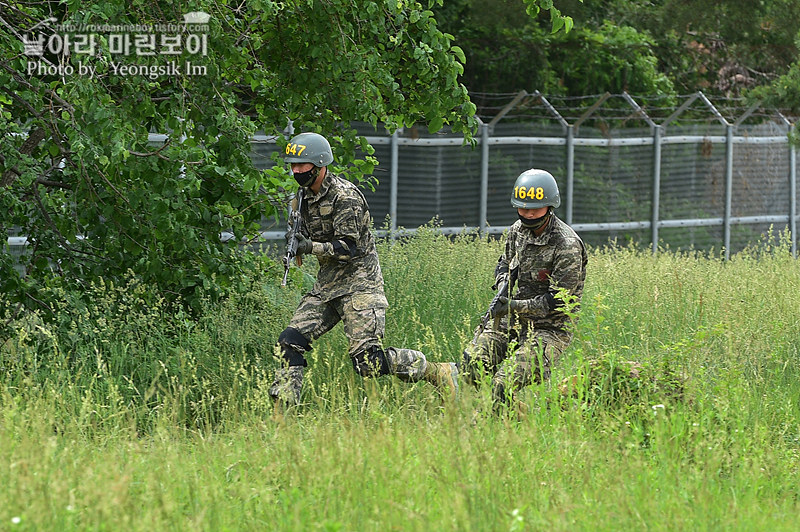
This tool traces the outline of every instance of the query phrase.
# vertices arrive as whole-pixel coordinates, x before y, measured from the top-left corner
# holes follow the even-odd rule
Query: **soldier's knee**
[[[498,381],[493,384],[492,391],[492,395],[493,403],[496,407],[502,405],[506,405],[510,404],[511,400],[511,389],[508,389],[503,381]]]
[[[518,358],[506,360],[492,377],[492,385],[493,395],[495,402],[507,402],[516,395],[518,391],[531,384],[531,368],[530,363],[523,359]]]
[[[288,327],[280,333],[278,340],[278,345],[280,346],[283,358],[286,360],[288,366],[307,366],[307,362],[303,354],[311,348],[311,344],[310,340],[297,330],[291,327]]]
[[[531,370],[532,375],[531,379],[535,384],[539,384],[550,379],[551,374],[552,356],[553,354],[546,343],[542,342],[542,348],[536,352],[531,363],[532,367]]]
[[[461,363],[459,365],[459,374],[464,374],[465,382],[476,385],[480,383],[486,374],[494,371],[490,361],[491,358],[488,350],[481,347],[469,347],[463,351]]]
[[[473,355],[468,349],[463,351],[461,362],[458,365],[459,375],[462,375],[465,381],[469,384],[477,384],[480,380],[480,376],[483,365],[480,360]]]
[[[390,374],[391,372],[388,356],[382,348],[378,346],[371,346],[352,355],[352,360],[355,371],[363,377],[375,377]]]
[[[551,370],[549,366],[545,366],[541,367],[536,365],[532,372],[532,382],[535,384],[541,384],[541,383],[549,380],[551,376]]]

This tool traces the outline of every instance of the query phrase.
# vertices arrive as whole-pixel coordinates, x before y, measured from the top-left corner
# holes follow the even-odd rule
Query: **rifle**
[[[501,305],[500,300],[501,297],[506,297],[510,299],[510,293],[517,276],[518,270],[515,268],[504,281],[500,283],[498,291],[491,302],[488,309],[481,319],[481,323],[475,333],[473,340],[473,344],[477,345],[477,338],[483,333],[496,310]],[[494,318],[494,330],[498,330],[500,326],[501,315]]]
[[[302,265],[302,256],[297,256],[298,240],[297,236],[301,229],[301,209],[305,191],[301,188],[298,194],[297,199],[292,201],[289,206],[288,228],[287,235],[287,250],[283,260],[285,271],[282,282],[282,286],[286,286],[291,263],[292,259],[295,259],[298,266]]]

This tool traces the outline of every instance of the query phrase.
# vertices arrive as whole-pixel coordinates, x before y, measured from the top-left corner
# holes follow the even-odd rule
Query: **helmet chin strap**
[[[542,216],[538,218],[533,219],[529,219],[522,216],[518,214],[520,220],[523,226],[527,228],[535,231],[540,229],[544,227],[549,221],[552,210],[549,206],[547,212]]]

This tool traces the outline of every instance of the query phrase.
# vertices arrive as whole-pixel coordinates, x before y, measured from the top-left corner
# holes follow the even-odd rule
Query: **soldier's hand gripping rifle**
[[[298,256],[297,251],[299,242],[297,237],[300,233],[302,223],[301,212],[302,203],[304,198],[304,190],[301,188],[297,196],[296,201],[294,200],[290,203],[289,210],[288,230],[286,234],[287,244],[287,250],[283,260],[285,271],[282,282],[282,286],[286,286],[289,271],[292,259],[295,259],[298,266],[302,265],[302,255]]]
[[[490,319],[494,318],[494,330],[498,330],[500,326],[500,320],[505,313],[499,311],[504,304],[501,298],[506,298],[505,304],[507,305],[510,298],[511,290],[516,279],[517,269],[513,269],[510,273],[499,285],[498,291],[490,304],[488,309],[482,318],[479,326],[476,330],[473,340],[473,344],[476,344],[478,337],[483,333],[487,326]]]

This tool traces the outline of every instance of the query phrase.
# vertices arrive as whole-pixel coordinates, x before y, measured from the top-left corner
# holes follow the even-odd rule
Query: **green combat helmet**
[[[558,186],[554,178],[549,172],[538,169],[529,169],[520,174],[516,180],[512,194],[511,201],[511,205],[516,208],[531,209],[536,209],[548,206],[555,208],[559,207],[561,202]]]
[[[321,167],[328,166],[334,160],[331,148],[329,143],[322,135],[315,133],[301,133],[290,140],[285,149],[285,155],[284,160],[290,163],[311,163],[317,167]]]

